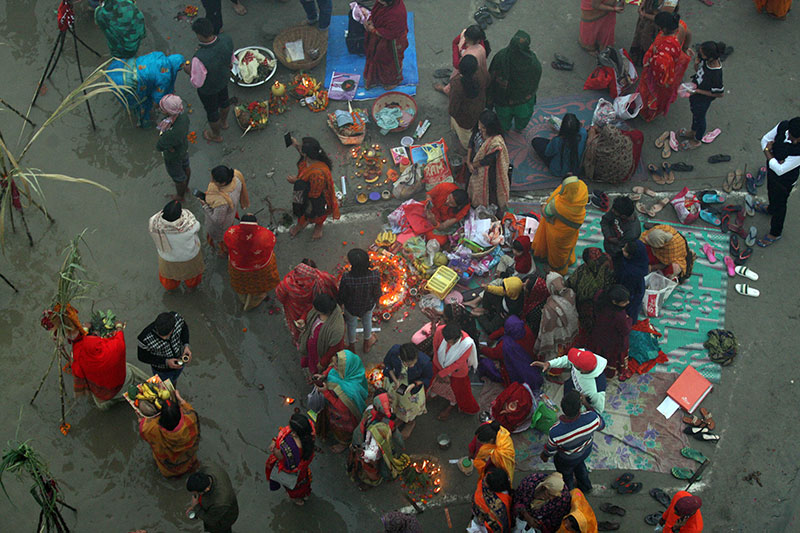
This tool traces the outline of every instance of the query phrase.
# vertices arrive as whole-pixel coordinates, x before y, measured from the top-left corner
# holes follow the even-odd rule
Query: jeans
[[[706,115],[712,100],[708,98],[695,98],[696,94],[690,97],[690,109],[692,113],[692,124],[691,128],[695,133],[695,140],[701,141],[706,132],[707,128]]]
[[[787,202],[794,184],[797,179],[797,170],[790,171],[782,176],[778,176],[773,170],[768,168],[767,187],[769,204],[768,211],[771,216],[770,234],[777,237],[782,235],[783,228],[787,210]]]
[[[170,379],[172,384],[175,386],[178,378],[181,374],[183,370],[183,367],[176,369],[172,369],[162,370],[152,367],[153,373],[161,378],[162,381],[167,381],[165,380]]]
[[[358,320],[361,319],[363,326],[363,337],[365,341],[372,336],[372,315],[374,310],[374,306],[361,316],[357,316],[351,315],[345,308],[344,315],[346,326],[346,344],[349,345],[355,343],[356,339],[356,331],[358,324]]]
[[[567,459],[563,458],[558,454],[554,456],[554,464],[558,472],[562,474],[564,482],[568,489],[571,490],[575,488],[576,482],[579,489],[586,493],[592,491],[592,486],[586,466],[585,461],[591,451],[591,447],[588,451],[581,455],[580,459],[575,459],[571,458]]]
[[[306,13],[307,19],[310,22],[318,22],[319,29],[323,30],[328,28],[330,24],[332,12],[332,0],[300,0],[301,3]],[[319,14],[317,11],[317,6],[319,9]]]

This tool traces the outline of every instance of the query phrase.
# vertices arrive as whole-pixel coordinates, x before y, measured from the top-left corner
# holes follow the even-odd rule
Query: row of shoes
[[[500,19],[505,18],[506,14],[513,6],[517,0],[485,0],[485,5],[478,9],[474,15],[474,19],[483,31],[493,22],[492,17]]]

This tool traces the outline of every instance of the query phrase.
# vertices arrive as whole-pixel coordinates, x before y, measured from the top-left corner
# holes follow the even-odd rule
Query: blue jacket
[[[412,367],[408,367],[408,382],[422,381],[426,389],[430,384],[433,374],[432,362],[429,356],[418,350],[417,355],[418,359],[416,364]],[[388,371],[393,370],[398,379],[402,373],[403,364],[399,356],[401,345],[395,344],[387,353],[384,359],[385,373],[388,377]]]
[[[578,153],[574,166],[571,162],[571,155],[569,151],[565,151],[562,158],[561,152],[563,144],[563,139],[559,135],[551,139],[545,151],[545,155],[552,158],[549,164],[550,173],[558,177],[565,177],[578,174],[581,164],[586,145],[587,137],[587,130],[582,127],[579,131]]]

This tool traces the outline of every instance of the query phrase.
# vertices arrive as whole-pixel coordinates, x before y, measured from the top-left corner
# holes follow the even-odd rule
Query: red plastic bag
[[[616,77],[614,71],[610,67],[602,66],[597,66],[592,72],[585,82],[583,89],[586,90],[597,90],[608,89],[616,94]]]

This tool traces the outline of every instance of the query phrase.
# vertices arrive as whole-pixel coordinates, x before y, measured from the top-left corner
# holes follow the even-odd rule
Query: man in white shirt
[[[761,146],[767,160],[767,184],[769,204],[765,206],[761,203],[757,203],[756,210],[763,213],[771,215],[771,225],[769,233],[763,238],[758,240],[758,246],[765,247],[772,245],[781,238],[787,209],[787,202],[790,194],[800,174],[800,117],[796,117],[789,120],[784,120],[763,136],[761,140]]]

